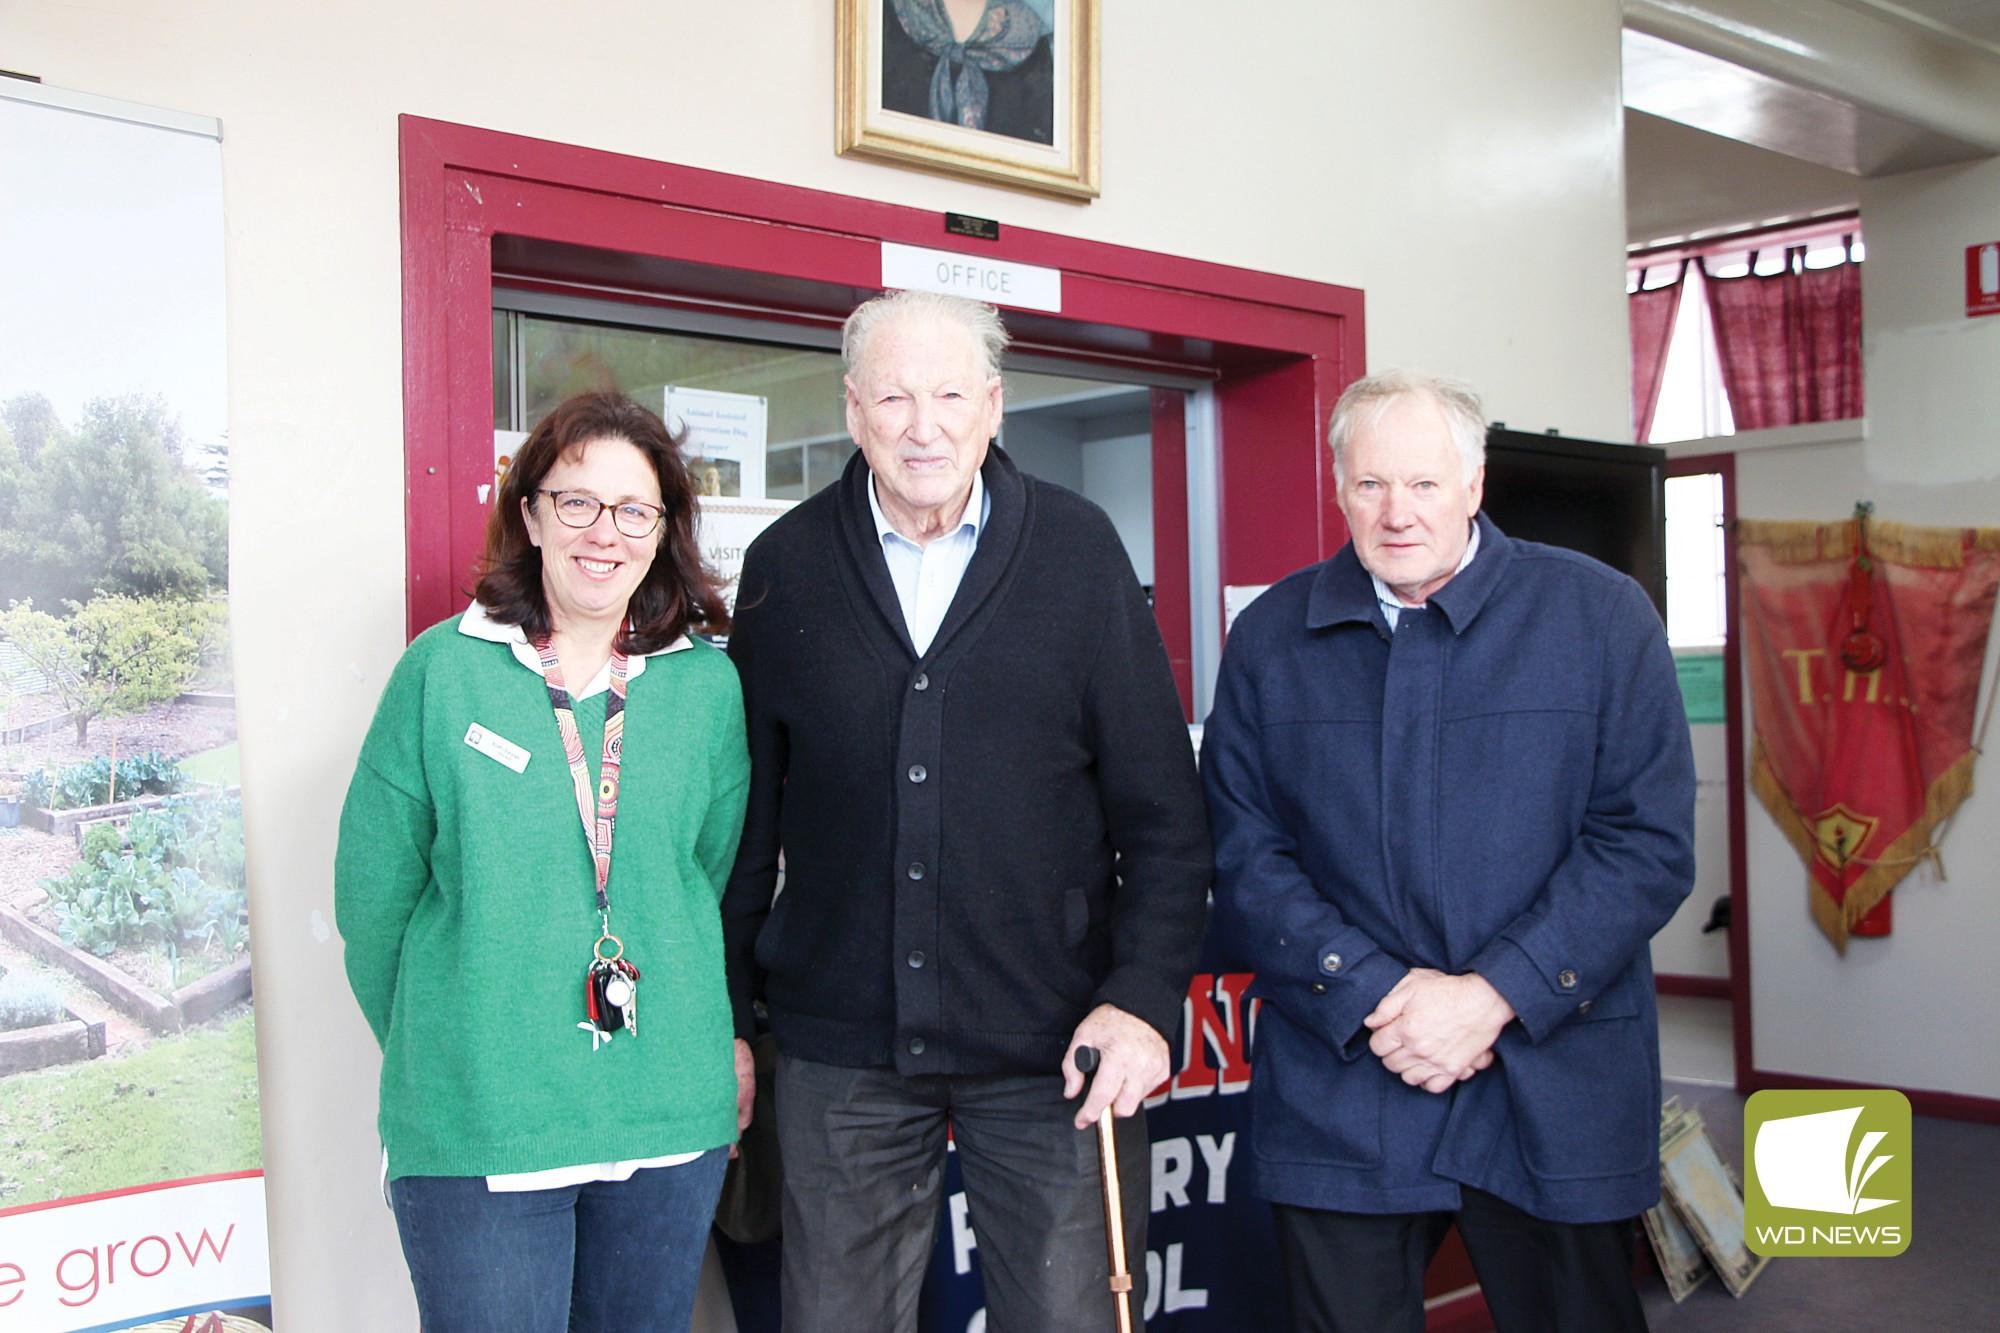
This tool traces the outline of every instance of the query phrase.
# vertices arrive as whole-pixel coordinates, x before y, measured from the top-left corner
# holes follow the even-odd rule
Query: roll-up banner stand
[[[214,120],[0,79],[0,541],[0,1144],[0,1328],[52,1333],[139,1328],[191,1333],[248,1333],[271,1327],[241,806],[228,620],[228,491],[220,125]]]

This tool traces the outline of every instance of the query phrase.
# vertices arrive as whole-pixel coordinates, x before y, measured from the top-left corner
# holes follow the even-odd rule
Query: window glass
[[[519,315],[523,416],[516,429],[526,429],[566,398],[584,392],[621,391],[654,411],[665,413],[667,388],[719,391],[760,400],[765,449],[765,496],[774,499],[801,500],[834,479],[852,448],[845,431],[841,365],[838,354],[817,349],[770,345],[646,329]]]
[[[1668,478],[1665,483],[1667,576],[1667,627],[1670,644],[1676,648],[1717,647],[1727,638],[1722,477],[1718,472]]]
[[[514,379],[511,348],[512,318],[507,312],[496,310],[493,317],[494,411],[494,425],[496,430],[516,430],[512,417],[512,400],[511,387]]]
[[[1713,326],[1700,269],[1690,265],[1669,344],[1648,443],[1658,444],[1735,434],[1735,421],[1723,382]],[[1782,243],[1753,252],[1749,248],[1704,250],[1704,264],[1717,279],[1739,277],[1749,273],[1754,252],[1757,273],[1766,275],[1783,270],[1787,246]],[[1826,269],[1847,261],[1864,262],[1867,251],[1853,224],[1844,224],[1841,231],[1807,240],[1804,266],[1810,269]],[[1647,265],[1636,259],[1628,265],[1627,293],[1635,292]],[[1853,234],[1851,253],[1841,238]]]
[[[842,363],[832,351],[497,311],[494,326],[496,428],[525,431],[561,401],[580,392],[618,391],[664,413],[667,389],[716,391],[763,400],[765,499],[802,500],[835,481],[854,451],[845,423]],[[1114,514],[1144,582],[1151,583],[1150,424],[1148,391],[1142,387],[1071,376],[1009,370],[1004,377],[1007,411],[1000,439],[1024,470],[1089,495]],[[517,373],[520,411],[510,411]]]

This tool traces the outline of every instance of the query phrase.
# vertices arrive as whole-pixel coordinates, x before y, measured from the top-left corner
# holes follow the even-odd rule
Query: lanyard
[[[550,637],[533,640],[542,664],[544,679],[562,738],[586,840],[594,861],[597,908],[605,934],[609,933],[607,889],[618,794],[628,659],[624,652],[615,648],[611,659],[610,696],[607,700],[600,774],[593,800],[592,785],[571,703]]]

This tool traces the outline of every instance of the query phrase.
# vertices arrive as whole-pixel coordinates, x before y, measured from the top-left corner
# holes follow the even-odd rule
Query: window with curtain
[[[1643,248],[1630,257],[1627,286],[1633,349],[1634,439],[1652,444],[1724,435],[1738,431],[1861,416],[1860,265],[1865,256],[1858,220],[1851,214],[1822,224]],[[1662,349],[1658,330],[1667,328]]]

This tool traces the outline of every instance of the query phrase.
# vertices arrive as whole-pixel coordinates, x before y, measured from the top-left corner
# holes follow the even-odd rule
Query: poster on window
[[[219,126],[211,120],[0,80],[0,307],[0,730],[0,1143],[0,1327],[49,1333],[154,1327],[210,1333],[271,1327],[240,787],[230,646],[222,189]]]
[[[664,391],[663,418],[675,435],[686,434],[684,450],[697,493],[704,498],[760,500],[766,497],[765,462],[768,433],[768,401],[764,396],[667,385]]]

